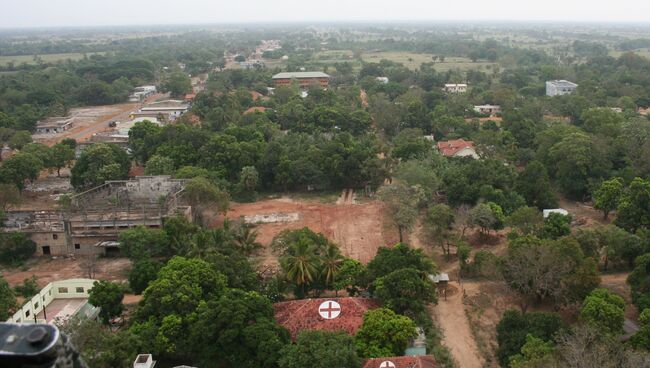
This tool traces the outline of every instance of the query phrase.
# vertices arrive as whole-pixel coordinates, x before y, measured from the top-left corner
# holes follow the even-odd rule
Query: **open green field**
[[[78,60],[83,59],[84,55],[83,53],[64,53],[60,54],[48,54],[38,55],[43,61],[47,63],[68,60]],[[33,55],[19,55],[17,56],[0,56],[0,65],[5,66],[11,62],[12,62],[16,65],[19,65],[23,63],[32,64],[37,64]],[[104,54],[102,51],[97,53],[87,53],[86,55],[90,56],[94,54]]]
[[[650,59],[650,49],[645,48],[643,49],[638,49],[633,51],[634,53],[644,57]],[[609,52],[610,55],[614,57],[618,57],[624,53],[626,53],[622,51],[613,50]]]
[[[322,51],[315,53],[312,57],[313,60],[322,63],[326,63],[349,62],[353,61],[353,52],[350,50],[328,50],[326,51]]]
[[[410,69],[418,69],[422,63],[433,61],[433,54],[416,53],[392,51],[375,52],[365,53],[361,55],[364,62],[379,62],[383,59],[403,64]],[[488,66],[495,63],[481,61],[473,62],[468,58],[458,57],[446,57],[444,62],[435,61],[434,70],[442,72],[452,69],[460,69],[461,71],[474,70],[487,70]]]

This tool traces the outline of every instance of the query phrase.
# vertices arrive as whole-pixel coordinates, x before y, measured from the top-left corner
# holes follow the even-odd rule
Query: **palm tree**
[[[317,273],[318,262],[318,258],[315,254],[313,246],[308,241],[302,240],[291,245],[287,250],[286,254],[281,260],[281,265],[285,272],[288,280],[289,280],[299,287],[304,295],[306,286],[312,283]]]
[[[322,255],[321,257],[322,263],[321,275],[323,278],[326,287],[328,287],[334,283],[336,275],[344,259],[339,250],[336,246],[330,244]]]
[[[243,224],[238,226],[233,233],[233,237],[235,242],[242,250],[245,254],[249,256],[258,249],[263,247],[260,243],[256,241],[258,234],[258,232],[247,225]]]

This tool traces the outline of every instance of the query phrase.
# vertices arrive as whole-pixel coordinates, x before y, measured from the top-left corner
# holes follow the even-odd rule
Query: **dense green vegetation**
[[[169,218],[162,229],[133,228],[119,234],[123,254],[134,262],[128,278],[130,290],[144,296],[126,325],[114,334],[93,322],[73,321],[68,329],[85,357],[94,367],[128,366],[137,352],[152,352],[162,363],[228,367],[358,366],[363,358],[402,354],[417,325],[423,328],[430,340],[429,347],[441,366],[452,366],[426,308],[438,298],[428,276],[439,269],[425,253],[402,243],[416,226],[421,224],[425,244],[440,247],[447,262],[458,260],[461,277],[493,280],[505,284],[521,311],[506,311],[497,327],[497,360],[502,367],[570,366],[645,366],[650,344],[650,119],[636,109],[650,107],[650,61],[632,51],[649,45],[648,40],[592,28],[504,29],[478,26],[470,32],[461,27],[412,25],[408,27],[345,26],[318,31],[297,26],[244,30],[180,29],[136,38],[120,30],[109,43],[90,30],[82,31],[88,39],[77,39],[63,33],[59,42],[38,36],[25,43],[10,33],[0,34],[0,55],[34,55],[32,63],[0,65],[0,144],[13,152],[0,163],[0,204],[3,211],[19,204],[22,190],[44,170],[57,171],[72,165],[70,181],[78,192],[111,180],[127,178],[132,164],[143,165],[146,174],[189,179],[184,195],[194,209],[192,223],[182,218]],[[281,232],[272,242],[280,267],[273,277],[259,275],[255,260],[260,254],[254,227],[228,222],[210,229],[203,210],[226,213],[231,201],[253,201],[269,193],[338,191],[349,187],[386,202],[386,211],[400,238],[398,246],[381,248],[367,265],[345,257],[335,243],[307,228]],[[189,114],[166,126],[140,121],[129,132],[129,152],[111,144],[94,144],[74,160],[74,142],[63,142],[50,147],[30,142],[38,118],[66,114],[71,107],[124,102],[134,85],[155,84],[175,98],[192,91],[190,76],[207,73],[206,89],[197,94]],[[288,298],[314,297],[344,290],[350,295],[367,295],[379,300],[383,307],[367,313],[358,335],[303,331],[294,343],[274,319],[272,303]],[[627,342],[621,342],[626,300],[600,286],[600,272],[628,271],[632,300],[639,313],[640,330]],[[269,92],[274,72],[303,70],[323,70],[332,76],[329,89],[281,87]],[[33,254],[36,246],[22,233],[1,233],[0,262],[16,266]],[[90,299],[102,307],[102,323],[122,314],[122,285],[101,282],[94,288]],[[578,214],[541,216],[541,210],[575,202],[591,202],[604,218],[585,225]],[[435,142],[453,139],[472,140],[480,159],[445,157],[435,149]],[[250,59],[261,39],[280,39],[282,49],[264,53],[265,64],[246,69],[235,63]],[[544,81],[563,78],[580,84],[575,94],[546,97]],[[0,282],[0,319],[17,308],[13,289]],[[474,249],[471,244],[491,245],[507,232],[506,248],[498,257],[488,248]],[[498,104],[503,112],[492,118],[474,111],[473,105]],[[443,93],[444,83],[468,83],[467,94]],[[55,61],[45,54],[81,53],[79,60]],[[556,311],[561,309],[578,322],[565,326]],[[262,112],[246,112],[253,107],[267,108]]]

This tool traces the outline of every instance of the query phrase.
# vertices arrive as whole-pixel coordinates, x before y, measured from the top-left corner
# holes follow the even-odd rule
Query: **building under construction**
[[[150,228],[160,228],[168,217],[180,215],[191,218],[191,208],[184,203],[182,196],[186,179],[173,179],[168,176],[142,176],[131,180],[115,181],[108,181],[99,186],[70,197],[70,202],[58,210],[38,211],[9,211],[6,215],[4,231],[26,233],[37,245],[37,255],[53,255],[57,256],[70,255],[113,254],[119,252],[117,240],[120,232],[137,226],[144,226]]]

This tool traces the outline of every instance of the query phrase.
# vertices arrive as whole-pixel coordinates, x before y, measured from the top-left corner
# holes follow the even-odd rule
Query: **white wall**
[[[84,299],[88,299],[88,291],[93,287],[93,283],[97,280],[89,279],[70,279],[52,282],[47,285],[36,295],[24,304],[22,308],[15,313],[7,322],[20,323],[35,323],[34,316],[43,311],[43,307],[49,305],[54,299],[72,299],[77,298]],[[46,323],[46,321],[39,319],[36,323]],[[83,290],[77,291],[77,288],[82,288]],[[63,291],[67,288],[67,293]]]

